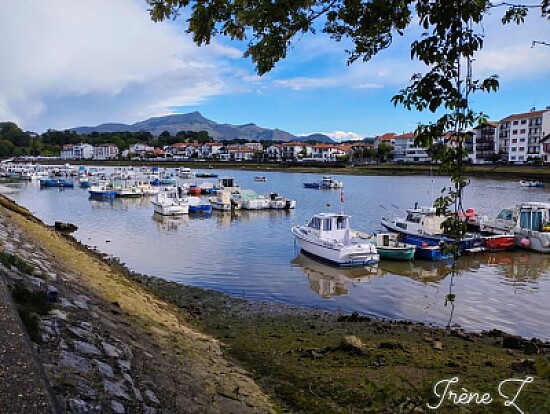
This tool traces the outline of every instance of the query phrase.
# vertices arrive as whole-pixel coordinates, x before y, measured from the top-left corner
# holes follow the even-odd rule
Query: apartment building
[[[511,115],[500,120],[498,126],[498,145],[499,153],[504,160],[513,163],[523,163],[531,159],[542,159],[549,158],[543,152],[543,139],[550,131],[550,106],[543,110],[535,110],[534,107],[531,111],[524,113]]]

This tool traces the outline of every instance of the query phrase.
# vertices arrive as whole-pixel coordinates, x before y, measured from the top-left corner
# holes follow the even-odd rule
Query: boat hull
[[[515,247],[515,235],[491,235],[489,236],[482,236],[483,243],[485,248],[490,251],[494,252],[495,251],[499,251],[510,250]]]
[[[341,267],[356,267],[371,266],[379,263],[380,257],[374,245],[368,242],[364,242],[360,244],[354,244],[342,246],[331,245],[328,243],[324,244],[323,240],[315,240],[308,237],[300,231],[298,227],[293,227],[292,232],[300,244],[301,250],[310,255],[315,257],[320,260]]]
[[[377,246],[377,251],[380,256],[381,260],[408,261],[413,260],[416,250],[416,246],[410,247],[397,247]]]

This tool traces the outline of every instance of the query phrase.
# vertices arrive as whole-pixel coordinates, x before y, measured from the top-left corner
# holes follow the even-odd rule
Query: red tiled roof
[[[518,114],[513,114],[507,117],[503,118],[500,122],[506,121],[510,121],[528,118],[541,116],[545,113],[550,111],[549,109],[543,109],[545,110],[532,111],[524,113]]]
[[[395,135],[394,134],[393,139],[414,139],[415,137],[415,133],[413,132],[410,132],[399,135]]]
[[[391,132],[389,132],[377,137],[378,138],[382,141],[391,141],[396,135],[395,133]]]

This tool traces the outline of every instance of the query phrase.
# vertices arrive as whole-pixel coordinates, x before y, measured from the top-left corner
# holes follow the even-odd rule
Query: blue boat
[[[325,176],[319,181],[307,183],[303,183],[304,187],[304,188],[319,189],[335,189],[342,188],[343,186],[342,182],[331,178],[330,176]]]
[[[445,221],[446,217],[436,215],[433,207],[419,207],[416,205],[411,209],[407,209],[407,216],[404,218],[382,219],[382,225],[387,229],[398,234],[402,235],[403,242],[418,246],[414,257],[430,260],[436,260],[447,259],[453,255],[444,252],[444,247],[455,243],[455,240],[441,233],[441,224]],[[459,254],[470,253],[476,253],[484,250],[482,237],[475,235],[467,235],[460,241],[459,250]]]
[[[105,186],[101,185],[102,186],[91,186],[88,191],[90,196],[90,198],[97,199],[106,199],[110,200],[115,198],[117,194],[117,190],[114,188],[109,186]]]
[[[40,182],[40,187],[51,188],[70,188],[74,187],[74,182],[59,178],[48,178],[46,179],[41,179]]]
[[[187,201],[189,205],[189,213],[204,214],[211,214],[212,212],[212,205],[208,202],[204,202],[203,200],[198,197],[187,197]]]

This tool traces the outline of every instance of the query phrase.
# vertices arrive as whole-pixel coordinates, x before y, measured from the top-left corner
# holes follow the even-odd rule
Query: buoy
[[[522,241],[520,242],[523,247],[527,247],[531,245],[531,243],[529,239],[528,238],[524,238],[520,240]]]
[[[429,246],[427,242],[422,242],[422,246],[423,248],[427,248]]]

